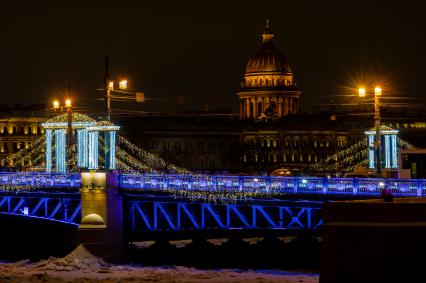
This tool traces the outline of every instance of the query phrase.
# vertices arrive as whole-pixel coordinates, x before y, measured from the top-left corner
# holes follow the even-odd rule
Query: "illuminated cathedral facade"
[[[268,118],[277,119],[288,115],[295,114],[299,111],[299,99],[302,92],[297,88],[293,73],[286,57],[276,49],[273,44],[273,33],[267,20],[266,28],[262,35],[262,45],[260,51],[250,58],[247,63],[241,87],[237,93],[240,105],[240,119],[266,119]]]

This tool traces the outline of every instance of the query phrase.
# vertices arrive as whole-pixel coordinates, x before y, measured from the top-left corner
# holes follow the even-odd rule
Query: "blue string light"
[[[64,129],[59,129],[55,130],[56,153],[56,172],[61,173],[66,173],[66,130]]]
[[[374,145],[374,136],[372,135],[368,135],[368,139],[369,153],[369,168],[371,169],[375,168],[375,162]]]
[[[89,147],[89,151],[88,162],[89,160],[88,168],[91,169],[98,169],[98,132],[96,131],[90,131],[91,132],[88,132]]]
[[[109,156],[110,160],[109,161],[109,168],[107,169],[116,169],[115,163],[116,149],[116,132],[114,131],[110,131],[109,133],[110,137],[110,141]]]
[[[46,132],[46,162],[46,172],[49,173],[52,171],[52,131],[49,129],[47,129]]]
[[[385,168],[391,168],[391,163],[390,140],[390,135],[385,135]]]

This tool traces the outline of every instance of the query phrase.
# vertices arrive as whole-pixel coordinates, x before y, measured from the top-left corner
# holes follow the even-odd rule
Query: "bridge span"
[[[323,223],[322,213],[323,203],[340,197],[345,199],[362,198],[377,198],[385,188],[395,196],[426,196],[426,180],[396,179],[323,178],[313,177],[226,176],[146,174],[118,174],[118,172],[100,172],[65,174],[28,173],[0,173],[0,213],[63,222],[78,226],[84,242],[99,238],[102,244],[108,243],[114,250],[117,243],[164,237],[178,238],[183,235],[214,233],[218,235],[240,231],[246,233],[271,231],[280,235],[293,235],[297,233],[315,232]]]

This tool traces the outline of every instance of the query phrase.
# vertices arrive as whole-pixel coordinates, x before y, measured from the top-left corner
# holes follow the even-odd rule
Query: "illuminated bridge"
[[[119,192],[123,201],[123,217],[124,229],[131,234],[130,238],[139,238],[152,232],[171,231],[248,229],[275,229],[287,231],[300,230],[314,230],[322,224],[321,210],[324,200],[338,196],[346,198],[365,198],[378,197],[384,188],[389,189],[394,196],[426,196],[426,180],[396,179],[325,178],[309,177],[230,176],[182,175],[139,174],[122,174],[118,176]],[[13,173],[1,173],[0,178],[0,213],[5,213],[65,222],[76,225],[80,224],[82,211],[82,190],[98,190],[96,183],[90,184],[91,188],[83,188],[81,174]]]

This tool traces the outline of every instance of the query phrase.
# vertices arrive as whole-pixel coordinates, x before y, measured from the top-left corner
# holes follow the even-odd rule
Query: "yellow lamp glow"
[[[127,80],[123,80],[119,82],[119,88],[122,89],[127,89]]]
[[[65,104],[66,107],[69,108],[71,107],[71,99],[66,99]]]
[[[378,86],[376,86],[375,89],[375,95],[377,96],[381,96],[382,94],[382,89]]]
[[[108,85],[109,90],[113,90],[114,88],[114,82],[112,81],[110,81]]]
[[[366,96],[366,92],[365,88],[362,87],[358,89],[359,98],[360,97],[365,97]]]
[[[59,101],[55,100],[53,102],[53,107],[54,109],[58,109],[59,107]]]

